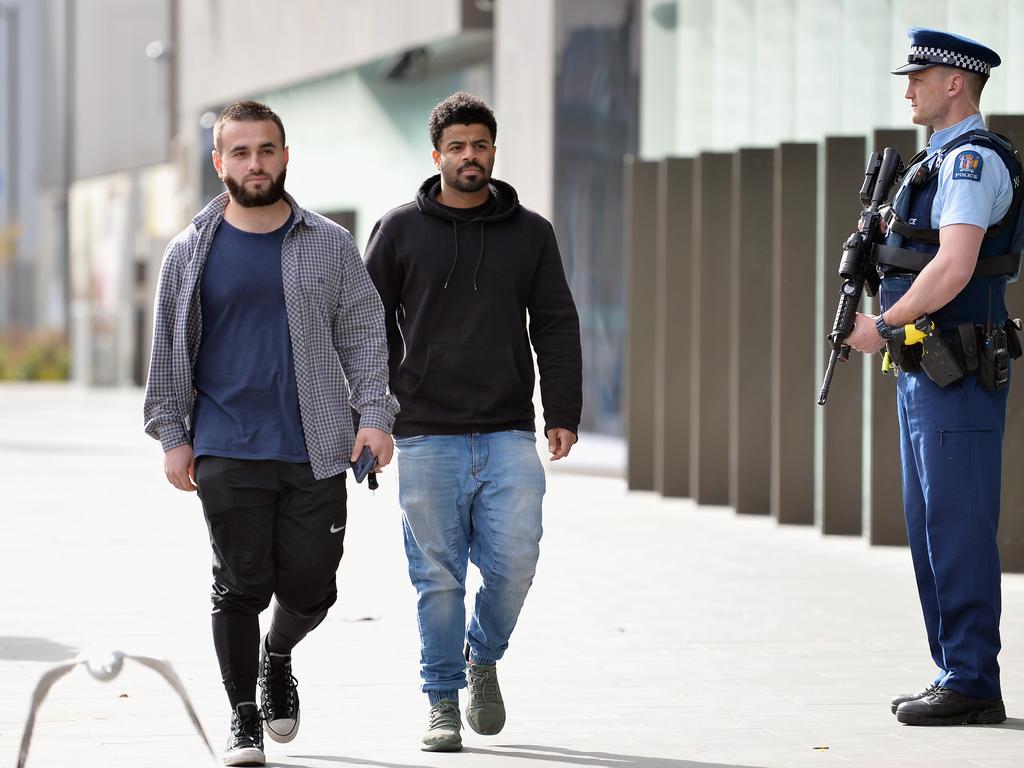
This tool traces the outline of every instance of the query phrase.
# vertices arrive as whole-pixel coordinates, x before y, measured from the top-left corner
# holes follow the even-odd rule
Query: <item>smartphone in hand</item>
[[[376,458],[372,453],[369,446],[364,446],[360,455],[355,463],[351,465],[354,478],[360,484],[371,472],[376,463]]]

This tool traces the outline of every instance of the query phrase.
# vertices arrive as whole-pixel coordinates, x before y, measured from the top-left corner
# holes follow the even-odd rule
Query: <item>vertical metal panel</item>
[[[655,353],[654,472],[655,489],[667,497],[685,497],[689,495],[690,431],[690,338],[688,327],[690,322],[688,297],[692,270],[693,158],[670,158],[660,161],[658,171],[658,235],[655,277],[655,306],[656,316],[654,340]]]
[[[863,368],[877,359],[854,352],[847,363],[841,366],[832,381],[829,399],[821,414],[822,444],[821,471],[821,512],[819,522],[822,533],[856,535],[861,533],[862,516]],[[827,345],[821,341],[832,329],[841,281],[836,272],[842,252],[842,244],[856,225],[860,203],[858,195],[864,176],[865,141],[863,137],[826,137],[822,145],[823,179],[823,279],[820,283],[824,292],[824,326],[815,347],[818,355],[827,354]]]
[[[693,276],[691,286],[691,334],[690,486],[691,496],[700,504],[724,505],[728,503],[728,376],[729,355],[726,343],[730,293],[730,261],[728,256],[730,245],[731,169],[732,155],[728,153],[701,153],[695,161],[693,193]]]
[[[896,387],[894,377],[882,374],[876,369],[869,372],[867,397],[870,416],[870,438],[866,509],[863,528],[870,544],[906,546],[907,538],[902,503],[902,484],[898,418],[896,410]],[[918,132],[914,129],[888,129],[875,131],[871,149],[880,153],[887,147],[896,148],[905,163],[917,152]],[[869,312],[877,313],[879,308],[877,296],[868,301]]]
[[[820,349],[820,339],[814,319],[816,232],[817,145],[809,143],[782,143],[775,151],[773,208],[774,212],[772,292],[773,296],[771,397],[772,401],[770,502],[772,515],[781,523],[813,524],[814,519],[814,423],[817,393],[813,367],[809,359],[810,351]]]
[[[627,470],[628,487],[632,490],[654,490],[654,346],[651,339],[655,321],[655,285],[656,221],[657,163],[638,160],[628,155],[625,159],[626,289],[627,333],[625,350]]]
[[[771,382],[772,270],[773,154],[772,149],[741,149],[734,154],[733,165],[731,240],[730,319],[729,503],[739,514],[768,514],[770,510],[769,488],[771,417]]]
[[[1024,357],[1015,362],[1015,370],[1011,381],[1004,438],[1001,507],[1001,516],[998,534],[1002,567],[1005,572],[1024,572],[1024,517],[1020,513],[1024,500],[1024,396]],[[1024,148],[1024,115],[990,115],[988,119],[989,128],[1008,137],[1019,149]],[[1019,281],[1009,284],[1006,296],[1010,317],[1024,317],[1024,287]]]

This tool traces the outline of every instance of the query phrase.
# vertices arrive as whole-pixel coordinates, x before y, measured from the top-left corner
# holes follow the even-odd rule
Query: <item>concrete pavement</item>
[[[858,539],[822,537],[817,532],[646,494],[628,494],[621,479],[551,472],[540,570],[500,674],[510,717],[504,733],[485,739],[465,729],[465,751],[454,756],[419,752],[427,706],[418,688],[414,593],[406,577],[393,472],[387,472],[375,497],[351,483],[347,551],[340,570],[340,600],[324,624],[296,650],[295,667],[303,703],[302,732],[294,743],[267,746],[269,764],[294,768],[476,766],[591,766],[633,768],[717,768],[728,766],[1006,767],[1024,766],[1024,576],[1004,576],[1003,682],[1009,720],[1004,726],[936,729],[901,727],[887,709],[890,695],[919,688],[932,674],[907,550],[869,547]],[[161,474],[159,446],[141,433],[141,392],[0,385],[0,472],[5,492],[0,503],[0,767],[13,768],[30,694],[41,672],[93,644],[171,658],[218,752],[226,736],[227,707],[209,637],[209,543],[197,498],[171,489]],[[80,669],[56,684],[41,711],[28,766],[200,766],[212,764],[170,689],[150,670],[128,664],[116,681],[99,684]]]

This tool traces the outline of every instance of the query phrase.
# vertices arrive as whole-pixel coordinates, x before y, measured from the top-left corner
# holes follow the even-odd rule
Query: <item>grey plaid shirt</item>
[[[351,407],[360,413],[360,427],[374,427],[390,433],[399,404],[388,392],[388,355],[382,305],[349,232],[323,217],[302,208],[289,196],[285,195],[294,212],[293,223],[282,244],[282,273],[286,310],[294,360],[301,419],[314,476],[319,480],[347,470],[354,441]],[[195,397],[192,373],[203,334],[199,285],[207,255],[229,199],[226,192],[209,203],[169,245],[163,259],[156,298],[153,346],[144,404],[145,432],[160,441],[164,451],[190,442],[191,420]]]

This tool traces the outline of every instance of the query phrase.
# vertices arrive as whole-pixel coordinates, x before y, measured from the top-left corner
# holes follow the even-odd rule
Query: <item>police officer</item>
[[[866,354],[880,351],[887,340],[902,369],[897,379],[905,519],[930,648],[939,673],[921,692],[892,699],[892,710],[902,724],[947,725],[1003,722],[1006,718],[999,682],[1000,571],[997,532],[1000,505],[1001,457],[1009,374],[1006,347],[1007,312],[1004,301],[1006,281],[1019,269],[1019,257],[1012,253],[1017,227],[1021,167],[1011,144],[987,131],[978,104],[990,70],[1001,62],[994,50],[967,38],[930,29],[911,28],[909,61],[892,73],[907,76],[913,123],[934,129],[927,149],[911,160],[894,199],[885,246],[878,250],[882,315],[858,315],[848,344]],[[927,315],[934,324],[933,336],[951,352],[958,370],[935,381],[920,366],[920,346],[903,346],[900,331]]]

